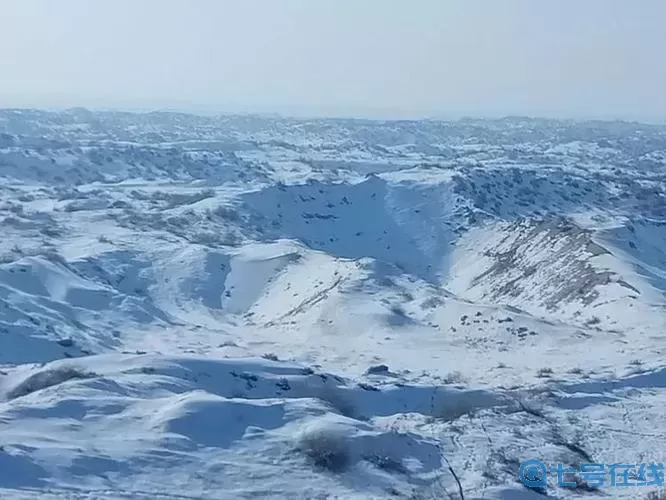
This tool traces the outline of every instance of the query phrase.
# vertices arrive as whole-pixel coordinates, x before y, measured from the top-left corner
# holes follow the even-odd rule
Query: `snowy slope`
[[[0,492],[2,498],[197,499],[277,498],[406,499],[453,498],[542,498],[518,483],[518,463],[532,457],[555,463],[664,461],[662,423],[665,412],[666,268],[666,128],[631,123],[571,122],[527,119],[436,121],[297,120],[256,116],[199,117],[173,113],[133,114],[76,109],[55,113],[32,110],[0,110],[0,342]],[[556,498],[645,496],[650,488],[558,488],[552,481],[547,495]]]

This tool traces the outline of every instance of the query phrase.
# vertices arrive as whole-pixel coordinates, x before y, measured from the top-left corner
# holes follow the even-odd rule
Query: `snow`
[[[666,178],[663,160],[666,128],[639,124],[566,122],[529,119],[377,122],[354,120],[299,120],[270,117],[201,117],[170,113],[60,112],[0,110],[0,218],[4,233],[0,253],[0,497],[45,499],[442,498],[497,499],[542,498],[518,482],[518,465],[527,458],[565,464],[664,461],[666,289]],[[554,498],[597,496],[599,491],[559,488],[551,481],[547,493]],[[635,498],[650,489],[602,487],[600,492],[612,498]]]

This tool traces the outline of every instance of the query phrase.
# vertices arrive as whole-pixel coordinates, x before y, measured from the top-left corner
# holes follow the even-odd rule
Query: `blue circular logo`
[[[519,476],[522,483],[529,488],[546,488],[547,484],[547,468],[545,464],[538,460],[529,460],[521,463],[519,470]]]

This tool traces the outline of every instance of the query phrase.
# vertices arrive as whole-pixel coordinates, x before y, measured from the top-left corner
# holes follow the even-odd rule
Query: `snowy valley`
[[[0,110],[0,461],[0,497],[10,499],[460,499],[645,498],[651,487],[559,487],[550,477],[547,492],[532,491],[520,483],[517,470],[522,461],[536,458],[550,464],[666,462],[666,126],[618,122],[573,122],[512,117],[500,120],[388,121],[108,112]]]

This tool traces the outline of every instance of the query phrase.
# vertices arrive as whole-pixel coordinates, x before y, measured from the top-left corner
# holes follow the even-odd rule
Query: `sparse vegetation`
[[[544,367],[537,370],[537,376],[541,378],[547,378],[552,376],[553,374],[553,370],[548,367]]]
[[[384,364],[379,364],[381,365],[374,365],[370,367],[366,370],[366,374],[372,375],[385,374],[389,373],[389,368],[388,366]]]
[[[304,430],[298,438],[297,449],[307,457],[315,467],[338,473],[344,471],[350,464],[351,459],[347,441],[347,437],[342,429],[330,424],[322,422],[312,422],[309,427]]]
[[[599,317],[595,316],[593,316],[593,317],[586,321],[584,325],[591,326],[597,325],[601,323],[601,319]]]
[[[467,381],[464,376],[460,371],[452,371],[443,377],[442,380],[444,384],[461,384]]]
[[[46,388],[61,384],[70,380],[93,378],[96,374],[83,371],[73,366],[61,365],[56,367],[36,372],[28,377],[7,393],[7,399],[12,400],[35,392]]]

